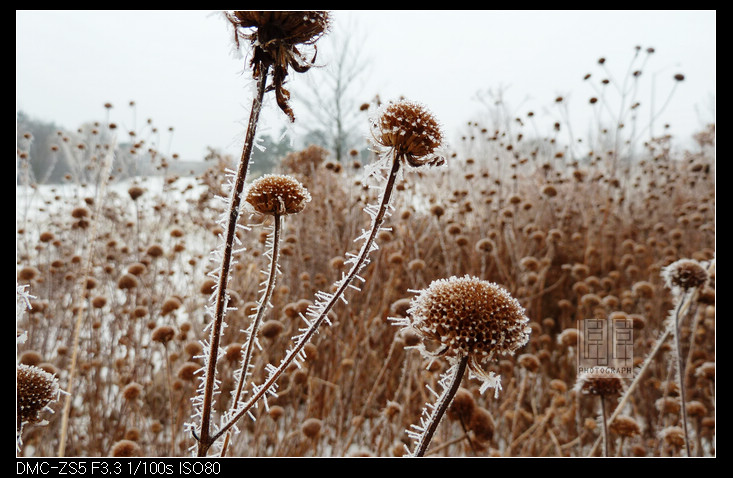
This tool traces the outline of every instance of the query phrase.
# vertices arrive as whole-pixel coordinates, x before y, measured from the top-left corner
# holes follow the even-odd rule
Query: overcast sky
[[[358,50],[369,66],[356,102],[368,101],[378,94],[384,101],[402,96],[425,104],[442,122],[451,139],[459,135],[467,121],[484,117],[488,108],[476,100],[479,93],[503,88],[509,108],[518,116],[546,111],[551,122],[554,98],[561,95],[584,110],[604,74],[596,60],[605,56],[607,69],[619,82],[626,75],[636,47],[656,49],[643,71],[638,99],[646,106],[654,102],[659,108],[673,86],[675,73],[686,75],[658,122],[671,122],[673,134],[685,139],[705,122],[714,122],[716,83],[716,11],[385,11],[334,11],[334,28],[347,28],[363,40],[363,49]],[[238,155],[251,102],[249,74],[243,74],[243,60],[233,54],[231,29],[218,11],[58,11],[16,11],[16,109],[68,129],[75,129],[84,122],[105,119],[104,103],[113,103],[109,119],[129,129],[140,126],[149,117],[161,132],[174,127],[171,150],[184,159],[202,159],[209,145]],[[285,121],[270,100],[264,126],[275,132]],[[305,84],[303,75],[291,74],[290,79],[294,93]],[[329,61],[326,37],[319,48],[319,63]],[[168,138],[162,138],[160,148],[167,153]],[[129,106],[130,100],[137,104],[134,117]],[[587,72],[593,75],[587,82],[582,79]],[[582,129],[583,114],[577,115]]]

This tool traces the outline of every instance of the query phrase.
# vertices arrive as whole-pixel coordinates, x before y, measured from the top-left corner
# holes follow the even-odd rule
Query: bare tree
[[[302,105],[296,112],[302,119],[296,122],[307,130],[304,137],[332,151],[337,161],[341,161],[351,148],[360,149],[362,145],[358,144],[361,139],[360,129],[365,128],[365,124],[358,106],[365,102],[361,95],[369,60],[363,57],[365,39],[351,23],[337,28],[324,39],[328,41],[320,45],[318,53],[321,67],[310,71],[306,85],[307,90],[296,95]]]

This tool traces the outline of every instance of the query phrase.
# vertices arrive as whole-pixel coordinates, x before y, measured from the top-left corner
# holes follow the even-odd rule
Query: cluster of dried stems
[[[503,379],[499,399],[479,393],[479,383],[464,379],[425,453],[434,456],[715,456],[715,191],[714,126],[698,134],[693,150],[677,151],[670,136],[660,135],[642,143],[618,127],[597,130],[597,137],[565,147],[558,134],[568,126],[561,117],[547,136],[532,136],[542,119],[533,114],[509,121],[499,105],[494,125],[469,122],[466,135],[447,159],[448,167],[394,175],[374,188],[359,161],[332,162],[323,148],[312,146],[283,158],[279,172],[302,183],[312,197],[302,213],[284,216],[258,213],[239,218],[246,184],[246,161],[212,154],[210,168],[198,177],[178,177],[167,172],[173,158],[148,147],[147,153],[161,175],[118,182],[128,156],[146,151],[140,133],[138,153],[119,150],[108,122],[81,131],[73,141],[59,135],[59,155],[78,168],[65,184],[42,187],[28,171],[27,144],[19,141],[19,193],[17,199],[17,282],[30,293],[29,307],[17,313],[16,327],[28,338],[17,346],[18,362],[53,373],[66,392],[43,413],[47,423],[23,426],[18,453],[23,456],[179,456],[214,453],[230,456],[402,456],[411,445],[407,430],[417,422],[449,363],[427,360],[414,348],[420,338],[393,326],[388,318],[406,316],[413,291],[427,287],[435,279],[467,274],[502,284],[525,307],[532,331],[526,347],[487,366]],[[600,402],[577,386],[577,320],[614,317],[633,320],[635,379],[623,381],[619,393]],[[684,257],[704,264],[706,282],[680,297],[666,287],[662,269]],[[256,77],[263,95],[271,65],[264,61]],[[291,115],[281,77],[277,103]],[[270,381],[276,368],[276,384],[269,391],[251,386]],[[244,159],[254,139],[254,129],[245,143]]]

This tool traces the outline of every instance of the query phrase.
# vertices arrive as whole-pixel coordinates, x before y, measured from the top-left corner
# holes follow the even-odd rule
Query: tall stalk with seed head
[[[424,456],[443,416],[450,406],[466,370],[482,382],[481,392],[494,387],[496,397],[501,387],[500,377],[491,372],[487,373],[482,365],[486,362],[507,354],[511,355],[527,343],[531,330],[524,308],[502,287],[494,283],[466,275],[460,278],[454,276],[434,281],[412,300],[407,317],[391,319],[396,324],[415,331],[423,340],[417,347],[427,357],[433,359],[444,356],[452,366],[441,376],[440,383],[444,391],[440,394],[435,393],[438,401],[425,407],[419,426],[414,424],[407,434],[414,440],[415,449],[406,451],[413,457]]]
[[[358,274],[369,262],[369,254],[378,248],[375,241],[385,219],[389,216],[393,192],[398,179],[401,175],[403,164],[411,167],[436,166],[444,164],[445,160],[441,152],[444,137],[441,126],[430,112],[420,104],[405,100],[387,104],[380,108],[372,124],[372,133],[377,144],[385,148],[379,161],[370,167],[372,173],[389,169],[378,205],[369,205],[364,209],[372,218],[371,227],[356,240],[364,240],[359,254],[345,262],[352,265],[349,272],[336,283],[334,293],[319,292],[313,305],[301,317],[307,325],[298,336],[293,337],[293,344],[277,367],[271,364],[267,366],[268,376],[261,385],[253,387],[253,394],[212,437],[213,442],[224,434],[246,413],[269,393],[274,395],[276,391],[276,381],[289,365],[305,358],[303,348],[311,339],[324,321],[328,322],[328,314],[339,300],[346,302],[345,293],[349,287],[359,290],[353,284],[355,279],[364,280]]]
[[[252,322],[246,332],[248,337],[246,342],[233,403],[235,410],[239,402],[250,366],[254,346],[257,341],[258,330],[265,312],[269,305],[276,282],[278,267],[279,250],[283,216],[298,213],[302,211],[311,198],[307,190],[295,179],[289,176],[279,175],[266,175],[253,182],[248,191],[245,199],[258,213],[273,217],[273,231],[269,240],[270,252],[270,263],[265,288],[252,318]],[[228,433],[220,455],[225,456],[227,447],[231,434]]]
[[[249,43],[250,65],[256,85],[243,149],[230,196],[225,237],[220,259],[218,282],[214,292],[211,328],[209,342],[205,344],[208,351],[205,364],[200,393],[194,400],[200,420],[197,434],[193,425],[191,429],[198,442],[197,452],[198,456],[205,456],[214,441],[210,429],[211,416],[216,384],[216,365],[219,353],[220,335],[223,327],[228,296],[227,287],[234,249],[234,243],[243,191],[265,92],[274,89],[278,107],[292,120],[296,119],[289,104],[290,93],[283,87],[290,67],[297,72],[305,72],[312,66],[315,56],[309,61],[301,50],[305,46],[314,46],[316,41],[328,31],[330,18],[327,12],[234,11],[225,13],[227,18],[234,27],[234,39],[237,46],[241,47],[240,40]],[[267,87],[267,79],[272,77],[272,85]]]

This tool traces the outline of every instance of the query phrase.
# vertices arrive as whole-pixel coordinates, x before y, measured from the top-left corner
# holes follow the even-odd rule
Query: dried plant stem
[[[420,457],[424,456],[435,432],[442,418],[449,406],[459,387],[467,366],[468,360],[468,355],[465,355],[455,364],[453,373],[450,378],[450,382],[446,385],[443,392],[436,403],[432,407],[432,413],[427,424],[421,434],[415,450],[412,456],[416,457]]]
[[[376,392],[378,385],[382,384],[382,381],[394,354],[397,345],[399,340],[394,339],[391,345],[386,358],[363,404],[358,418],[362,419],[365,417],[367,409],[371,402]],[[360,427],[355,426],[351,428],[350,433],[345,443],[342,448],[344,450],[348,449],[351,444],[356,433]]]
[[[433,455],[446,448],[454,444],[459,443],[464,440],[471,442],[470,433],[466,431],[464,426],[464,434],[446,442],[434,448],[428,453],[427,452],[425,456]],[[472,448],[474,446],[471,444]]]
[[[602,431],[604,450],[604,457],[609,457],[609,443],[608,428],[606,414],[606,398],[604,395],[600,395],[601,414],[602,426]]]
[[[256,82],[256,96],[253,100],[246,136],[234,186],[230,197],[229,216],[216,296],[215,301],[215,315],[211,331],[209,347],[209,354],[204,379],[204,389],[201,413],[201,424],[198,438],[198,456],[204,456],[215,440],[210,436],[210,423],[213,400],[217,358],[219,349],[220,335],[224,319],[226,305],[227,287],[231,263],[232,253],[242,197],[242,193],[248,170],[258,122],[264,96],[267,76],[269,68],[263,67]]]
[[[274,220],[272,242],[272,248],[270,262],[269,274],[265,291],[261,300],[258,305],[256,314],[253,321],[248,330],[248,337],[245,349],[237,387],[232,407],[236,409],[240,401],[242,391],[250,365],[254,345],[257,339],[257,335],[264,313],[271,299],[276,281],[276,277],[278,269],[278,262],[282,217],[278,214],[274,214]],[[231,436],[231,431],[226,437],[221,452],[221,456],[225,456],[228,443]]]
[[[508,455],[511,456],[514,443],[514,439],[517,432],[517,428],[520,405],[524,397],[524,393],[526,388],[527,376],[526,370],[522,370],[522,376],[520,386],[516,400],[515,405],[510,434],[510,442],[508,450]]]
[[[674,322],[672,326],[677,360],[677,377],[681,403],[683,428],[685,439],[685,445],[687,456],[691,456],[690,450],[687,413],[686,409],[685,376],[685,365],[680,344],[679,333],[680,310],[686,294],[682,294],[678,300],[678,303],[675,309]]]
[[[78,289],[79,293],[76,299],[77,311],[73,334],[73,340],[71,360],[69,367],[68,385],[65,391],[67,394],[61,419],[61,427],[57,457],[64,457],[70,412],[78,359],[80,333],[84,315],[86,308],[81,306],[90,272],[92,268],[92,260],[96,233],[99,220],[92,221],[92,226],[89,230],[86,243],[89,245],[86,256],[83,276]],[[109,153],[105,157],[102,169],[101,184],[97,191],[97,197],[101,199],[107,183],[113,160],[113,153]],[[102,201],[98,200],[94,203],[97,204],[95,218],[99,218],[102,207]]]
[[[387,214],[394,188],[401,164],[401,158],[395,154],[393,158],[391,170],[386,183],[378,209],[373,217],[372,226],[360,253],[356,258],[350,271],[340,282],[336,292],[329,296],[329,300],[317,308],[318,316],[312,321],[308,322],[308,328],[297,339],[293,347],[289,350],[276,368],[272,366],[268,377],[263,384],[254,388],[253,394],[245,404],[221,427],[217,433],[209,437],[207,448],[226,432],[268,392],[272,393],[276,382],[279,377],[286,369],[301,353],[304,346],[309,342],[338,300],[342,298],[346,290],[357,276],[359,272],[368,262],[368,257],[375,243],[376,237]]]
[[[173,390],[170,366],[170,359],[167,344],[164,344],[164,348],[166,372],[167,385],[170,421],[170,449],[171,457],[175,456],[175,426],[176,422],[174,413],[173,400]]]

